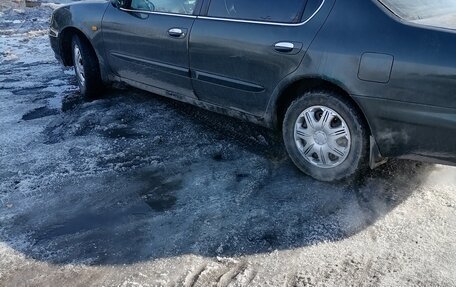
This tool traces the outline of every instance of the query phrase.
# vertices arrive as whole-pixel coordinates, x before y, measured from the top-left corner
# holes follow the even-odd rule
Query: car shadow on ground
[[[395,160],[365,175],[363,179],[355,182],[329,183],[318,182],[298,172],[286,156],[276,136],[258,127],[171,101],[153,98],[148,101],[143,93],[137,93],[120,103],[116,95],[84,107],[77,103],[67,108],[57,124],[51,123],[45,133],[54,137],[48,145],[56,145],[65,138],[54,130],[62,132],[67,113],[72,113],[71,120],[95,107],[105,115],[117,105],[129,105],[135,109],[148,104],[162,112],[172,110],[170,117],[189,120],[177,130],[170,126],[162,126],[160,132],[173,139],[172,143],[160,143],[155,133],[141,138],[156,145],[143,147],[141,153],[154,152],[165,155],[155,162],[119,170],[108,170],[83,177],[52,178],[48,186],[38,190],[33,198],[24,198],[19,195],[11,199],[11,206],[21,206],[17,212],[12,209],[9,224],[3,228],[2,240],[30,258],[57,264],[118,265],[193,254],[209,257],[258,254],[304,247],[329,241],[343,240],[358,233],[382,218],[410,197],[425,180],[435,166],[408,161]],[[128,139],[122,151],[128,154],[128,147],[138,150],[134,140],[139,136],[117,128],[117,132]],[[109,140],[116,137],[106,129],[100,129],[100,134]],[[140,115],[132,117],[135,126],[144,125]],[[97,130],[98,122],[91,121],[90,130]],[[132,158],[123,158],[115,164],[121,165]],[[212,146],[230,146],[226,149],[217,149]],[[188,128],[195,130],[187,135]],[[188,153],[189,161],[182,153]]]

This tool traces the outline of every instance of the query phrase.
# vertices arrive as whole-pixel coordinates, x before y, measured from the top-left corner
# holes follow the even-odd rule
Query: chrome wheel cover
[[[294,133],[294,137],[296,145],[303,158],[311,164],[320,168],[333,168],[343,163],[349,154],[351,146],[351,136],[350,131],[344,119],[336,111],[324,106],[312,106],[300,114],[295,124]]]
[[[76,74],[82,86],[86,85],[85,84],[85,78],[83,62],[82,56],[79,48],[78,45],[75,45],[74,47],[73,54],[74,55],[73,57]]]

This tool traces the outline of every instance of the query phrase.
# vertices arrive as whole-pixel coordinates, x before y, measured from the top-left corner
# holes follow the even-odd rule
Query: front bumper
[[[60,42],[58,36],[58,32],[56,31],[52,28],[50,28],[49,33],[50,44],[52,49],[54,52],[55,57],[58,61],[62,63],[63,62],[61,56],[60,46]]]

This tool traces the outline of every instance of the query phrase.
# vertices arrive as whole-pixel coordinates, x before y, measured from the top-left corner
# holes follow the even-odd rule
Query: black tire
[[[356,177],[360,172],[368,167],[368,130],[362,116],[354,106],[348,101],[334,92],[318,91],[320,92],[308,92],[292,102],[287,111],[283,123],[283,138],[286,149],[290,157],[297,167],[303,172],[318,180],[329,182],[352,178]],[[323,168],[313,164],[305,158],[298,148],[298,144],[295,140],[295,126],[301,114],[308,109],[316,106],[323,106],[333,110],[343,119],[350,132],[350,149],[345,159],[340,158],[340,164],[336,166],[328,168]],[[318,155],[313,154],[317,157],[318,161]]]
[[[74,35],[72,39],[71,51],[73,59],[73,64],[78,82],[81,94],[85,99],[90,100],[98,98],[101,96],[103,89],[103,85],[101,77],[99,64],[98,59],[90,43],[84,38]],[[80,54],[81,63],[83,71],[83,80],[78,74],[76,48],[79,50]]]

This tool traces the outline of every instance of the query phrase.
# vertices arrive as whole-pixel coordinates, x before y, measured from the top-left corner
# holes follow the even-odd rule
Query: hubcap
[[[73,50],[74,54],[73,60],[74,58],[74,63],[76,74],[82,86],[86,85],[85,84],[85,77],[84,70],[83,61],[79,47],[76,45],[75,44],[74,51]]]
[[[297,147],[304,159],[313,165],[322,168],[333,168],[343,163],[349,154],[351,146],[351,136],[350,131],[344,119],[336,111],[324,106],[312,106],[301,113],[296,122],[295,127],[295,132],[294,137]]]
[[[322,145],[326,144],[327,142],[327,136],[325,132],[321,131],[316,131],[314,135],[314,140],[317,144]]]

